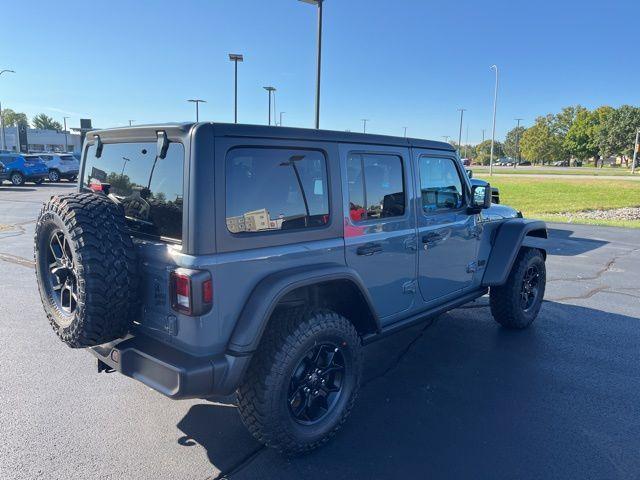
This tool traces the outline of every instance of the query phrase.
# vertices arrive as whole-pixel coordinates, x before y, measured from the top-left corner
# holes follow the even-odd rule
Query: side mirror
[[[471,203],[470,208],[474,213],[478,213],[483,209],[488,209],[491,205],[491,187],[488,183],[487,185],[473,185],[471,192]]]

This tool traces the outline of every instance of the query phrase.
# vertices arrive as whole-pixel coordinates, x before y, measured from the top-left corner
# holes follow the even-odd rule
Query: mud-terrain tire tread
[[[53,197],[41,208],[36,226],[34,255],[36,263],[36,275],[43,305],[50,324],[58,336],[70,347],[79,348],[93,346],[112,341],[126,334],[138,309],[138,289],[139,281],[137,257],[133,242],[127,229],[122,208],[107,197],[91,193],[72,193]],[[59,217],[65,225],[71,247],[76,256],[78,291],[78,300],[73,320],[64,328],[56,323],[57,307],[54,301],[48,297],[41,278],[39,262],[39,238],[45,226],[55,216]]]
[[[505,285],[491,287],[490,294],[490,307],[493,318],[505,328],[514,329],[525,329],[534,321],[538,314],[543,300],[546,280],[546,272],[544,259],[540,250],[529,248],[523,248],[518,254]],[[525,315],[520,305],[520,292],[522,279],[527,268],[532,261],[539,262],[541,277],[540,291],[537,304],[531,314]]]
[[[317,310],[301,316],[299,309],[293,308],[278,311],[270,322],[268,330],[264,334],[262,340],[242,383],[237,392],[239,412],[244,424],[255,438],[263,444],[289,456],[302,454],[322,446],[334,436],[346,420],[356,399],[360,384],[362,361],[361,340],[351,322],[344,317],[330,310]],[[312,443],[301,442],[287,430],[286,426],[290,419],[282,418],[278,405],[274,404],[274,391],[284,385],[288,385],[289,378],[285,369],[308,339],[326,330],[340,331],[345,340],[355,347],[354,367],[356,380],[351,396],[347,402],[336,425],[320,439]]]

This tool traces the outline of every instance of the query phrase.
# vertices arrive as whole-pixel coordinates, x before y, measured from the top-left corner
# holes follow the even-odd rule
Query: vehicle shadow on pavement
[[[604,478],[634,476],[640,469],[640,413],[636,407],[640,389],[640,319],[573,305],[545,301],[540,317],[528,331],[509,331],[494,323],[485,304],[453,310],[431,324],[422,325],[366,347],[367,374],[359,399],[345,428],[326,447],[303,457],[287,459],[253,441],[244,428],[234,407],[206,404],[193,406],[177,427],[206,449],[210,462],[229,478],[326,478],[365,479],[404,476],[426,478]]]
[[[564,256],[573,256],[582,254],[599,248],[609,243],[608,241],[579,237],[573,237],[574,231],[568,229],[548,228],[549,239],[553,239],[553,247],[548,250],[549,255]]]

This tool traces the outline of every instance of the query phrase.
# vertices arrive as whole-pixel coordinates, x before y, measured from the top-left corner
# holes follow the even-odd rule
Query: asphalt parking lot
[[[139,383],[119,375],[97,373],[93,358],[87,352],[69,349],[58,340],[48,326],[38,296],[32,264],[33,228],[40,205],[49,195],[70,190],[74,186],[62,183],[56,186],[0,187],[0,318],[3,329],[0,338],[0,478],[98,479],[317,478],[476,478],[506,479],[575,478],[639,478],[640,466],[640,230],[550,224],[551,244],[546,301],[535,325],[525,332],[504,331],[491,319],[485,298],[436,319],[366,348],[366,380],[353,413],[341,433],[322,450],[300,458],[286,460],[253,440],[244,428],[232,403],[209,399],[171,401]]]

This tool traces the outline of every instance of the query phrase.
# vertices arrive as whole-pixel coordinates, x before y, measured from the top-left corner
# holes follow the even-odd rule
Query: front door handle
[[[370,256],[376,253],[382,252],[383,249],[381,244],[377,243],[368,243],[358,247],[356,250],[357,255],[364,256]]]
[[[432,243],[437,241],[443,238],[443,235],[435,232],[430,232],[422,236],[422,243]]]

